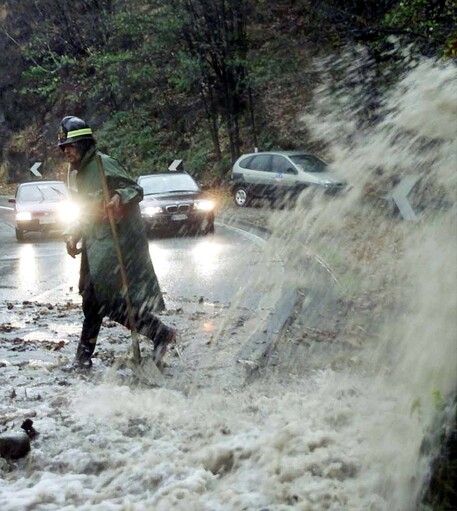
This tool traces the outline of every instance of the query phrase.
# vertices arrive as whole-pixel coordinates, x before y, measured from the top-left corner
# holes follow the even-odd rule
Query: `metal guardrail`
[[[289,322],[298,299],[298,292],[296,288],[291,289],[283,289],[273,311],[269,313],[265,323],[264,323],[250,335],[246,342],[236,356],[236,362],[243,365],[247,372],[248,378],[253,376],[257,370],[266,365],[278,341]],[[233,216],[227,218],[221,217],[220,222],[229,226],[233,226],[251,233],[266,239],[270,237],[271,233],[267,228],[252,224],[243,219],[238,219]]]
[[[236,357],[236,361],[244,366],[248,372],[248,376],[252,376],[257,370],[263,367],[267,364],[280,337],[291,320],[292,312],[297,302],[298,296],[297,289],[283,289],[274,311],[271,312],[267,320],[266,325],[262,325],[261,328],[254,331]]]
[[[299,290],[295,289],[284,289],[274,309],[270,314],[265,324],[251,335],[241,350],[237,354],[236,361],[244,366],[248,374],[248,378],[252,377],[263,367],[267,364],[280,338],[291,319],[292,313],[297,303]],[[395,186],[391,193],[385,198],[395,204],[404,220],[411,221],[417,221],[418,217],[409,201],[408,196],[421,177],[417,175],[408,175],[401,179],[400,183]],[[232,219],[224,219],[228,225],[236,225],[240,228],[248,230],[267,239],[271,233],[267,228],[260,227],[240,219]]]

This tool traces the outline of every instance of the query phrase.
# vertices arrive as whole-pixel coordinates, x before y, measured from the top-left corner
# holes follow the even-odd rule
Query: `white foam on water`
[[[289,271],[274,275],[276,286],[296,284],[305,289],[315,286],[319,275],[302,262],[311,255],[327,263],[339,300],[361,302],[369,299],[375,305],[362,317],[356,307],[347,322],[349,327],[363,327],[361,343],[347,347],[332,343],[311,343],[302,360],[287,360],[248,386],[222,390],[212,382],[187,394],[167,389],[137,389],[117,384],[83,382],[62,395],[62,408],[41,406],[39,413],[48,418],[41,426],[45,436],[29,456],[29,460],[12,472],[4,471],[0,489],[0,508],[7,511],[23,509],[62,510],[182,510],[233,511],[266,509],[270,511],[373,510],[415,510],[431,458],[421,455],[420,446],[437,413],[437,395],[445,402],[456,390],[456,227],[455,223],[456,99],[457,72],[455,66],[426,60],[415,63],[383,100],[383,117],[364,128],[357,123],[364,105],[351,103],[351,91],[323,81],[316,91],[315,103],[303,119],[314,136],[326,142],[333,167],[343,174],[352,187],[347,193],[331,200],[305,192],[296,209],[272,215],[273,236],[265,248],[265,262],[280,253]],[[392,190],[396,178],[413,172],[421,176],[420,198],[426,206],[418,223],[405,223],[393,217],[382,196]],[[271,281],[273,275],[253,270],[252,282]],[[351,60],[347,73],[357,70],[358,63]],[[297,325],[290,335],[301,335]]]

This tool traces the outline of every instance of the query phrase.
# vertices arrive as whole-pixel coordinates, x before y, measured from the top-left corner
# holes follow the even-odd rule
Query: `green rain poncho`
[[[150,257],[147,240],[138,204],[143,198],[143,189],[134,182],[116,160],[91,148],[84,156],[75,177],[77,190],[76,196],[82,211],[81,222],[66,233],[82,239],[83,252],[81,264],[80,293],[89,282],[93,285],[98,303],[103,306],[106,315],[125,301],[122,291],[122,281],[109,221],[104,212],[102,182],[96,158],[100,155],[106,177],[110,195],[117,193],[121,198],[123,215],[116,221],[119,240],[128,279],[130,299],[135,310],[141,313],[145,308],[157,312],[165,308],[163,299]]]

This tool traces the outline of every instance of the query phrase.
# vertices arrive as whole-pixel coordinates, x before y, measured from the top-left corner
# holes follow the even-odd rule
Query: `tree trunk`
[[[222,157],[222,153],[220,145],[219,134],[216,105],[215,105],[213,92],[211,87],[208,87],[208,92],[206,96],[202,86],[201,95],[204,106],[207,119],[209,127],[209,131],[212,139],[214,153],[217,161],[221,161]]]
[[[254,147],[257,148],[258,146],[258,138],[256,122],[255,117],[254,103],[251,86],[249,84],[248,88],[249,108],[249,110],[251,127],[252,139]]]

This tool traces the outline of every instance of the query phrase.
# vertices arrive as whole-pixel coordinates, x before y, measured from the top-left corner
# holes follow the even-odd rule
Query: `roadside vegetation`
[[[210,182],[218,183],[224,179],[232,161],[243,151],[276,148],[303,148],[325,152],[325,148],[309,142],[304,125],[298,121],[320,76],[313,65],[314,57],[332,55],[351,45],[363,44],[367,48],[370,64],[362,77],[373,82],[373,109],[376,109],[375,90],[386,86],[385,68],[395,64],[398,52],[391,49],[391,36],[400,38],[400,47],[412,44],[414,51],[453,58],[457,52],[456,13],[453,0],[355,1],[346,2],[305,0],[272,2],[245,0],[172,0],[168,2],[136,0],[76,0],[70,3],[51,0],[1,0],[0,7],[1,78],[0,123],[2,160],[9,180],[20,180],[35,159],[45,160],[44,172],[55,173],[59,165],[54,143],[58,121],[65,114],[80,115],[94,126],[100,146],[128,165],[137,174],[162,169],[174,158],[184,159],[189,170]]]

